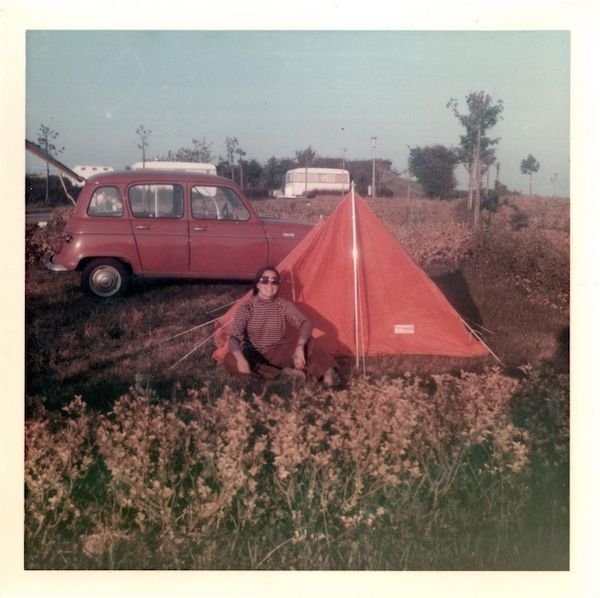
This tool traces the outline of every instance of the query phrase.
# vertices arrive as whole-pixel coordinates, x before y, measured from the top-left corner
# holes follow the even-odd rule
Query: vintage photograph
[[[245,573],[570,573],[577,552],[574,546],[574,458],[572,342],[574,253],[572,244],[574,180],[574,55],[578,42],[569,27],[422,27],[322,26],[204,26],[198,18],[188,26],[84,27],[30,26],[22,31],[23,126],[21,131],[23,284],[22,461],[19,559],[26,576],[46,572],[200,572]]]

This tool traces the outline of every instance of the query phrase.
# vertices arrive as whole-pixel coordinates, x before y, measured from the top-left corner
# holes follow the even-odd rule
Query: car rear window
[[[134,217],[141,218],[181,218],[184,213],[184,195],[183,186],[176,184],[138,184],[130,187],[128,191],[128,198],[131,211]]]
[[[121,217],[123,214],[123,205],[120,193],[117,187],[105,186],[98,188],[94,191],[89,203],[87,211],[89,216],[100,217]]]

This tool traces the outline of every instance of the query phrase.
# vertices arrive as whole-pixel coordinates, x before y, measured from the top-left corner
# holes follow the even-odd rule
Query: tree
[[[451,149],[439,144],[431,146],[409,148],[408,166],[410,174],[415,177],[422,186],[427,196],[431,197],[448,198],[456,186],[457,181],[454,175],[454,170],[458,160],[456,153]]]
[[[41,123],[37,141],[39,145],[48,153],[53,156],[63,152],[65,147],[58,148],[54,143],[60,134],[49,127]],[[46,160],[46,174],[45,197],[45,203],[48,203],[49,195],[49,164]]]
[[[302,150],[298,150],[295,152],[296,158],[299,163],[304,166],[305,170],[305,192],[306,194],[308,180],[307,171],[308,167],[316,157],[316,151],[309,145],[306,149]]]
[[[226,148],[227,156],[229,162],[231,174],[231,180],[234,180],[234,154],[239,145],[239,143],[236,137],[226,137],[225,144]]]
[[[240,177],[240,186],[243,190],[244,186],[243,175],[243,156],[247,154],[246,153],[245,151],[238,147],[235,151],[235,152],[238,156],[238,162]]]
[[[294,164],[292,159],[288,158],[284,158],[280,159],[273,156],[266,162],[263,172],[264,182],[265,188],[269,190],[279,189],[283,188],[287,171],[293,168]]]
[[[211,143],[207,142],[205,138],[199,139],[192,139],[192,147],[181,147],[173,154],[170,150],[165,157],[160,158],[165,159],[169,161],[188,162],[208,163],[212,161]]]
[[[533,195],[532,194],[532,179],[533,173],[537,172],[540,168],[540,164],[530,153],[526,158],[521,161],[520,167],[522,174],[529,175],[529,196]]]
[[[488,167],[493,163],[494,153],[492,146],[498,143],[499,138],[493,139],[486,137],[486,132],[497,124],[503,110],[503,103],[500,99],[494,104],[491,96],[482,91],[472,92],[465,98],[468,112],[463,114],[459,112],[457,99],[451,98],[447,105],[465,129],[465,134],[461,136],[459,159],[469,170],[469,207],[474,209],[474,223],[476,227],[479,222],[481,182],[483,171],[483,164],[487,163]]]
[[[140,125],[136,130],[136,134],[140,137],[140,141],[137,146],[142,152],[142,160],[143,168],[145,168],[146,154],[146,149],[148,146],[148,138],[151,134],[151,130],[145,129],[144,125]]]
[[[246,179],[249,187],[252,188],[256,187],[259,184],[263,174],[263,168],[257,160],[253,159],[247,163],[246,170]]]

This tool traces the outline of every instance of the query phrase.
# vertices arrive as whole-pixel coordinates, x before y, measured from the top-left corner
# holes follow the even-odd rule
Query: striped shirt
[[[234,317],[231,334],[243,346],[249,343],[262,353],[280,345],[284,339],[288,322],[299,329],[306,320],[306,318],[293,303],[283,298],[276,297],[272,300],[264,300],[255,294],[250,300],[239,306]]]

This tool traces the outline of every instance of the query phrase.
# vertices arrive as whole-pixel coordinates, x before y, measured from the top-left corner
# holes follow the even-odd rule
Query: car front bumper
[[[55,263],[54,260],[55,255],[50,255],[46,261],[45,264],[46,268],[54,272],[65,272],[69,270],[64,266],[60,264]]]

